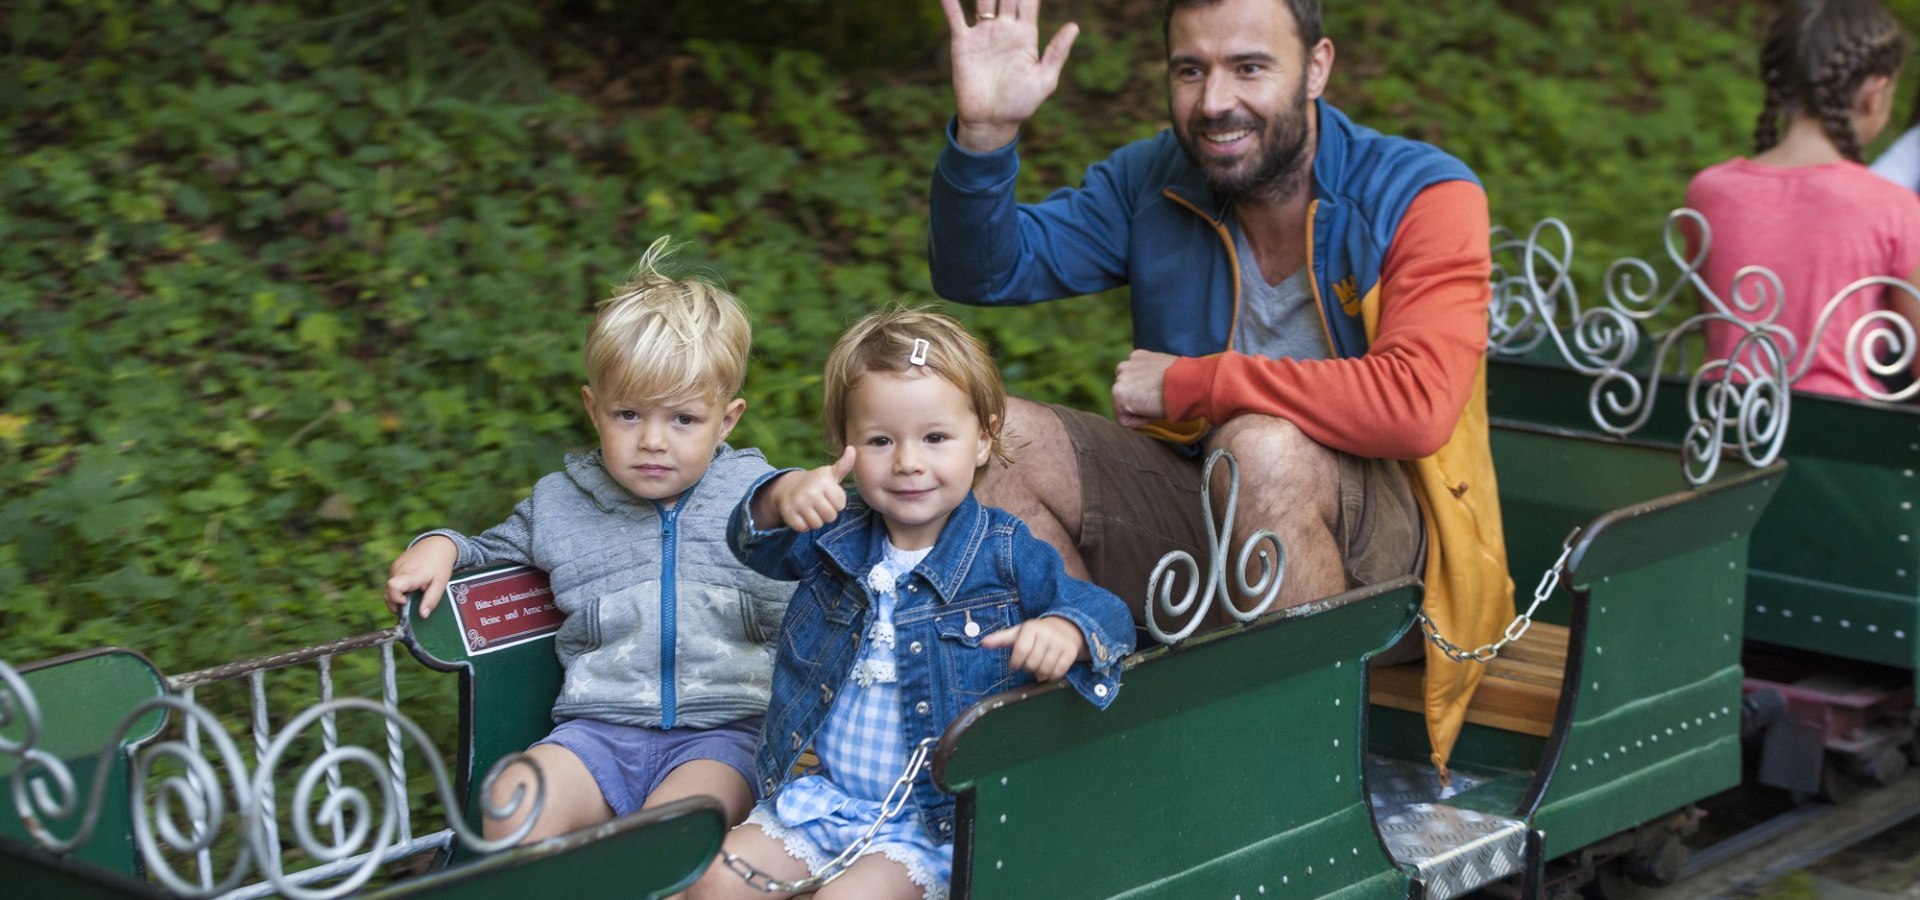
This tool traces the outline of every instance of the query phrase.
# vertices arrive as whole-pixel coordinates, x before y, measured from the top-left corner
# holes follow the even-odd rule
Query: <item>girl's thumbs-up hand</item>
[[[842,483],[852,471],[856,457],[855,447],[847,446],[838,460],[831,464],[803,472],[788,473],[770,482],[755,500],[753,510],[756,521],[766,521],[764,513],[771,512],[780,523],[795,531],[804,532],[819,528],[836,520],[848,500]]]

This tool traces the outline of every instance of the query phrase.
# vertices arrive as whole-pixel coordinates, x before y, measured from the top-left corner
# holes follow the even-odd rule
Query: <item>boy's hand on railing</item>
[[[410,591],[422,591],[420,613],[423,620],[438,605],[457,560],[458,549],[453,541],[441,535],[432,535],[414,544],[391,565],[385,592],[385,600],[390,610],[397,616],[405,609]]]
[[[856,457],[856,449],[849,445],[838,460],[832,464],[803,472],[788,473],[770,482],[755,500],[752,512],[756,522],[776,521],[797,532],[807,532],[835,521],[848,500],[842,483],[853,468]]]
[[[1013,648],[1009,667],[1030,672],[1038,680],[1051,681],[1063,678],[1075,661],[1089,659],[1089,653],[1084,636],[1079,627],[1067,619],[1057,616],[1043,616],[991,633],[981,639],[980,646],[990,648]]]

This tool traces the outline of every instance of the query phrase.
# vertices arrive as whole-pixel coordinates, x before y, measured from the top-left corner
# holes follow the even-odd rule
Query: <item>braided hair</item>
[[[1857,89],[1869,76],[1895,76],[1906,56],[1906,37],[1897,20],[1875,0],[1787,0],[1770,28],[1758,58],[1767,96],[1754,133],[1755,153],[1765,152],[1779,143],[1781,119],[1801,110],[1819,117],[1824,133],[1846,159],[1862,162],[1860,143],[1851,123],[1852,100]]]

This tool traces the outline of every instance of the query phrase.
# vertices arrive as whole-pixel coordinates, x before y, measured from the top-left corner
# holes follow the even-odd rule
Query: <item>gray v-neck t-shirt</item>
[[[1277,359],[1321,360],[1332,358],[1325,331],[1312,297],[1310,274],[1304,266],[1276,284],[1269,284],[1261,272],[1254,252],[1237,221],[1228,224],[1233,235],[1240,264],[1241,303],[1231,345],[1237,352]]]

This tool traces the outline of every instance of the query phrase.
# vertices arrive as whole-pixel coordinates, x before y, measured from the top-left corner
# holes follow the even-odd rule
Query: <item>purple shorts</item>
[[[640,809],[647,798],[676,767],[697,760],[715,760],[736,769],[748,786],[754,785],[753,754],[763,718],[753,717],[713,728],[664,730],[647,727],[611,724],[588,719],[567,719],[537,744],[548,743],[566,748],[583,762],[615,816],[624,816]]]

